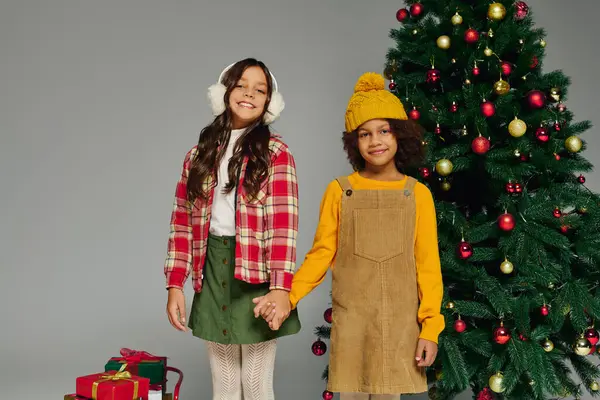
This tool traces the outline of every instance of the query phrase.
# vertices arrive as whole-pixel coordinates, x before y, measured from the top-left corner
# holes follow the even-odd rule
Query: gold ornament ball
[[[558,87],[552,87],[550,90],[550,100],[553,102],[559,102],[561,98],[561,94],[562,92],[560,88]]]
[[[509,274],[513,272],[514,268],[514,266],[510,261],[506,260],[505,260],[501,263],[500,268],[501,272],[505,274]]]
[[[488,31],[488,37],[492,38],[494,37],[494,33],[492,29],[490,28]]]
[[[577,136],[569,136],[565,141],[565,147],[569,152],[574,153],[578,152],[582,147],[582,143],[581,139]]]
[[[586,214],[587,212],[587,207],[583,206],[578,208],[578,213],[582,214]]]
[[[470,85],[471,83],[472,82],[468,79],[466,79],[465,82],[466,85]]]
[[[456,12],[454,16],[451,19],[452,24],[454,25],[458,25],[462,24],[463,20],[462,16],[457,12]]]
[[[435,374],[437,380],[441,380],[443,377],[443,371],[441,370],[437,370]]]
[[[435,168],[438,174],[442,176],[447,176],[451,174],[453,169],[453,165],[451,161],[447,159],[440,159],[436,164]]]
[[[443,35],[439,37],[436,42],[438,47],[445,50],[450,48],[451,42],[450,37],[446,35]]]
[[[545,40],[541,39],[543,40],[540,40],[540,45],[542,48],[546,47],[546,43],[547,44]]]
[[[455,307],[455,303],[451,301],[447,303],[446,306],[447,309],[454,309]]]
[[[551,352],[554,348],[554,345],[552,341],[548,339],[546,339],[542,344],[543,349],[547,352]]]
[[[555,288],[555,284],[554,283],[550,283],[548,286],[548,290],[549,289],[551,290]]]
[[[590,354],[592,348],[592,344],[582,335],[574,342],[573,349],[576,354],[580,356],[586,356]]]
[[[519,151],[518,149],[514,151],[514,156],[516,157],[520,157],[521,155],[520,149]]]
[[[487,16],[492,20],[497,21],[501,21],[506,15],[506,9],[502,3],[493,3],[489,5]]]
[[[496,94],[500,95],[504,95],[508,93],[510,90],[510,86],[508,82],[502,79],[498,80],[500,81],[495,82],[494,86],[494,90]]]
[[[488,47],[487,46],[484,50],[484,54],[489,57],[493,55],[493,51]]]
[[[600,386],[598,382],[596,381],[592,381],[590,385],[590,390],[595,391],[596,391],[600,390]]]
[[[504,377],[502,373],[499,372],[494,375],[492,375],[489,379],[489,386],[491,390],[497,393],[503,393],[505,389],[503,385],[503,381]]]
[[[397,69],[396,67],[392,65],[388,65],[384,70],[384,75],[388,80],[392,80],[393,78],[393,73],[394,75],[397,71]]]
[[[509,134],[514,137],[517,138],[522,136],[526,133],[527,127],[526,123],[523,121],[517,118],[514,119],[514,120],[510,122],[508,126]]]
[[[451,184],[447,181],[443,181],[441,185],[441,189],[444,191],[449,191],[451,188]]]

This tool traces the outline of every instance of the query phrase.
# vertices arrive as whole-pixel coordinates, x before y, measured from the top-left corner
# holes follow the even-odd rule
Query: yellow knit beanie
[[[383,75],[371,72],[367,72],[360,77],[357,82],[354,89],[354,93],[350,99],[347,108],[345,116],[345,124],[346,132],[351,132],[357,129],[361,125],[366,122],[373,119],[392,119],[407,120],[408,118],[403,105],[396,96],[385,89],[385,83]]]

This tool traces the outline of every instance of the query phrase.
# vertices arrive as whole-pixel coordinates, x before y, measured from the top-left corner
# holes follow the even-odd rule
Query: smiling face
[[[240,129],[249,125],[262,116],[268,99],[268,88],[267,79],[263,69],[257,66],[251,66],[244,71],[240,78],[235,84],[229,96],[229,107],[231,111],[233,125],[233,129]]]
[[[395,157],[398,147],[397,139],[391,129],[389,122],[384,119],[373,119],[362,124],[357,130],[358,139],[357,143],[360,154],[365,161],[365,168],[374,167],[379,168],[395,165]]]

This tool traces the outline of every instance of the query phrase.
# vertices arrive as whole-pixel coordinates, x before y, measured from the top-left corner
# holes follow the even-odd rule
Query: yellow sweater
[[[432,196],[428,188],[420,182],[415,185],[416,215],[416,225],[414,241],[414,248],[420,304],[417,317],[422,326],[420,337],[437,343],[439,335],[445,327],[444,318],[440,311],[443,294],[443,288],[438,246],[436,214]],[[290,301],[294,309],[301,299],[322,283],[330,266],[334,266],[338,240],[339,219],[341,206],[342,190],[338,182],[334,180],[328,185],[320,206],[320,217],[312,249],[308,252],[302,265],[295,273],[290,294]],[[364,178],[355,172],[348,177],[353,188],[357,190],[376,189],[402,189],[408,178],[398,181],[381,181]]]

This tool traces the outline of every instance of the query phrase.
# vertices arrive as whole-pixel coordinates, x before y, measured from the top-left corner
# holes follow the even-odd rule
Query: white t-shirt
[[[236,192],[235,187],[229,194],[224,194],[224,189],[229,180],[228,173],[229,162],[233,155],[233,151],[237,140],[245,130],[243,129],[232,131],[226,151],[220,163],[217,175],[218,179],[218,186],[215,188],[211,214],[210,227],[210,233],[219,236],[235,236],[235,216]]]

